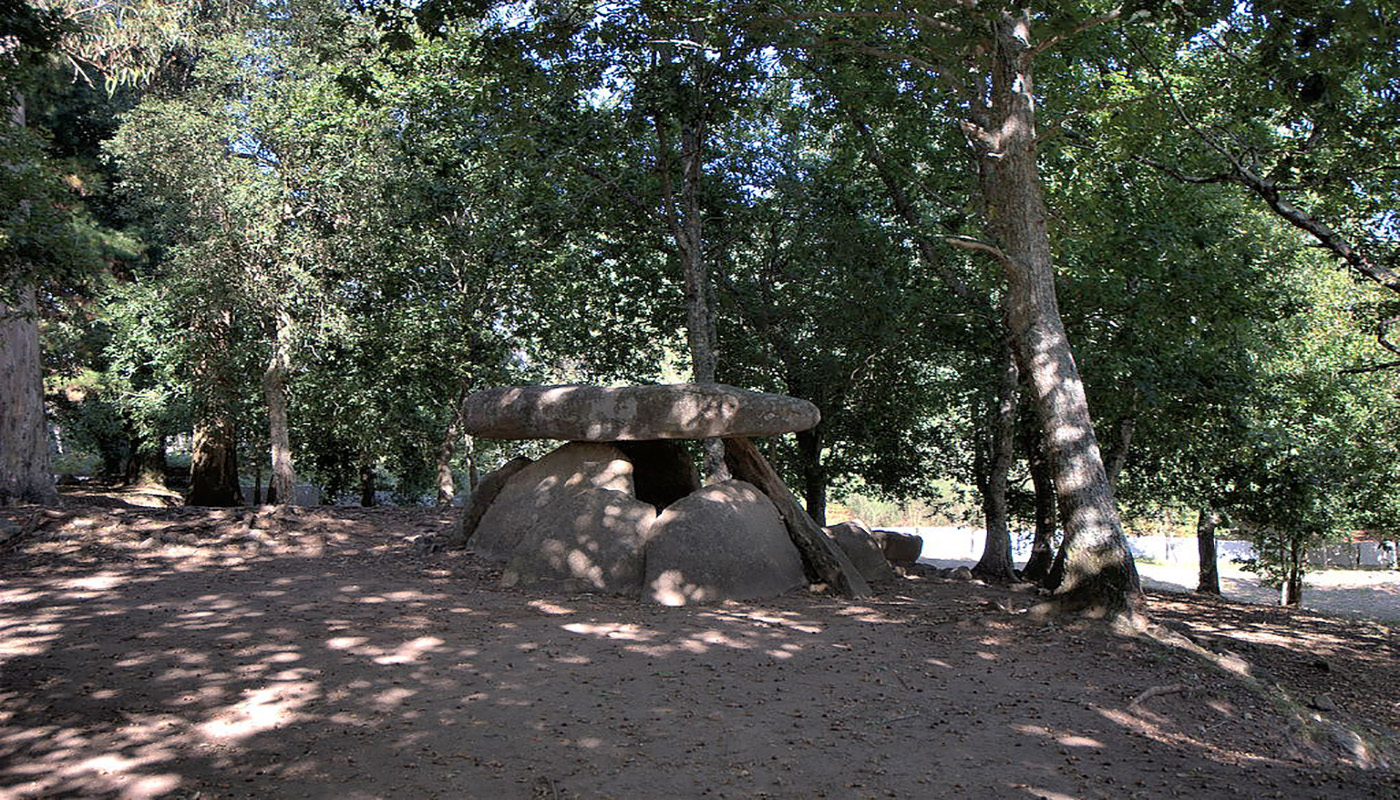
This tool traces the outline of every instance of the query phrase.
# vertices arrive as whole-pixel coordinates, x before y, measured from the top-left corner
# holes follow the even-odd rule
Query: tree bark
[[[1219,582],[1215,533],[1220,521],[1220,515],[1208,507],[1202,507],[1199,512],[1196,532],[1199,560],[1197,593],[1221,595]]]
[[[127,486],[164,488],[166,484],[167,470],[166,450],[164,436],[145,436],[134,432],[129,438],[129,455],[125,478]]]
[[[1030,475],[1034,490],[1035,533],[1030,558],[1020,574],[1023,580],[1044,584],[1055,558],[1054,538],[1057,525],[1056,500],[1053,478],[1041,441],[1040,431],[1030,427],[1022,437],[1027,454]]]
[[[1301,606],[1302,588],[1302,548],[1297,539],[1291,539],[1285,547],[1286,558],[1285,563],[1285,572],[1281,585],[1280,603],[1284,606]]]
[[[1118,480],[1127,462],[1136,425],[1136,417],[1129,416],[1121,419],[1117,429],[1117,438],[1109,452],[1105,467],[1109,482],[1115,490],[1118,484]]]
[[[1046,442],[1065,530],[1064,576],[1048,609],[1085,613],[1092,616],[1113,616],[1133,608],[1141,594],[1138,577],[1119,519],[1113,493],[1095,435],[1083,387],[1058,308],[1049,231],[1038,171],[1029,12],[1002,13],[995,29],[991,104],[965,127],[978,155],[990,225],[1000,244],[999,255],[1008,279],[1008,320],[1028,376],[1028,382]]]
[[[18,305],[13,307],[0,303],[0,506],[21,503],[57,503],[58,495],[52,471],[48,429],[45,417],[42,376],[42,362],[35,286],[27,283],[17,287]]]
[[[36,288],[32,281],[22,279],[19,283],[0,284],[0,289],[12,289],[18,302],[12,307],[0,301],[0,506],[21,503],[57,503],[58,495],[52,471],[48,427],[44,408],[42,353],[40,341]],[[27,124],[26,96],[19,92],[12,92],[10,114],[12,127],[23,129]]]
[[[810,518],[761,452],[746,438],[730,438],[725,440],[725,452],[729,469],[736,478],[751,483],[772,500],[784,522],[790,537],[801,554],[805,569],[810,580],[826,584],[846,597],[857,598],[869,596],[870,588],[845,554],[826,532]]]
[[[712,312],[712,293],[704,249],[703,212],[701,200],[701,187],[707,131],[704,121],[694,120],[681,122],[680,160],[681,180],[679,198],[674,190],[670,167],[670,145],[663,119],[658,114],[656,125],[663,160],[659,165],[665,211],[682,269],[687,318],[687,342],[692,364],[693,380],[697,383],[713,383],[716,379],[716,332]],[[706,439],[704,443],[703,472],[707,481],[716,482],[730,477],[725,462],[724,445],[721,439]]]
[[[803,481],[804,502],[807,513],[819,526],[826,526],[826,479],[821,459],[822,440],[819,426],[810,430],[798,432],[796,436]]]
[[[982,491],[985,532],[984,549],[980,559],[971,571],[988,582],[1011,583],[1017,581],[1012,559],[1007,497],[1008,477],[1013,459],[1019,389],[1019,372],[1012,344],[1007,335],[1004,345],[1004,357],[994,406],[988,415],[988,468]]]
[[[243,499],[238,478],[235,431],[232,423],[226,416],[212,415],[200,422],[194,430],[190,488],[186,500],[186,505],[227,507],[242,505]]]
[[[376,480],[374,464],[366,462],[359,467],[360,490],[360,507],[372,507],[376,505]]]
[[[462,434],[463,406],[468,393],[465,382],[459,391],[452,416],[447,426],[437,452],[436,475],[436,484],[437,488],[436,505],[440,508],[451,507],[455,495],[455,482],[451,467],[451,463],[456,451],[457,443]]]
[[[273,350],[263,376],[264,395],[269,417],[269,436],[272,470],[269,492],[269,503],[296,504],[295,488],[296,480],[291,448],[287,409],[288,397],[289,355],[291,332],[291,318],[284,312],[279,311],[276,320],[276,332]]]

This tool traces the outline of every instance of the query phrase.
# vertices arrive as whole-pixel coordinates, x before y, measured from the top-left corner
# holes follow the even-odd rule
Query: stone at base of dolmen
[[[635,496],[632,462],[618,449],[609,445],[594,443],[568,443],[521,469],[508,479],[482,517],[470,542],[472,549],[479,555],[498,562],[511,558],[527,533],[539,524],[543,517],[555,517],[554,507],[574,495],[589,489],[608,489]]]
[[[825,528],[867,582],[874,583],[893,581],[897,577],[885,555],[882,546],[870,529],[861,520],[851,520]]]
[[[610,489],[585,488],[548,507],[536,519],[535,525],[524,533],[505,566],[501,582],[508,586],[542,585],[567,592],[595,592],[638,597],[642,591],[644,574],[644,548],[657,512],[653,506],[623,492]]]
[[[916,535],[893,531],[881,530],[875,530],[871,532],[881,544],[885,557],[891,565],[908,566],[916,563],[921,554],[923,543],[922,538]]]
[[[532,463],[531,459],[523,456],[517,456],[483,477],[472,491],[463,510],[458,516],[446,543],[448,547],[462,547],[471,539],[485,514],[510,477]]]
[[[726,481],[708,486],[669,506],[653,523],[646,554],[645,598],[661,604],[675,606],[698,603],[772,598],[806,584],[800,553],[793,545],[775,505],[753,485],[740,481]]]
[[[553,439],[588,442],[764,436],[810,429],[820,422],[820,413],[811,402],[787,396],[746,390],[722,384],[679,384],[667,385],[607,387],[579,385],[511,387],[484,390],[469,396],[464,406],[464,428],[475,436],[497,439]]]

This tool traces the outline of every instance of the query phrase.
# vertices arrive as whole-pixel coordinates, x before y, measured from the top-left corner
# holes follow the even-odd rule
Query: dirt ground
[[[1386,738],[1400,720],[1395,694],[1397,635],[1382,624],[1164,593],[1149,598],[1158,636],[1117,634],[1095,625],[1047,622],[1019,612],[1036,602],[1030,594],[916,574],[859,603],[805,592],[768,602],[671,609],[600,596],[549,596],[497,586],[497,574],[464,553],[429,552],[413,539],[446,529],[450,516],[432,510],[135,508],[113,503],[0,514],[31,532],[0,558],[0,798],[76,797],[169,798],[854,798],[1400,798],[1400,779],[1386,766]],[[1218,656],[1202,656],[1175,630]]]

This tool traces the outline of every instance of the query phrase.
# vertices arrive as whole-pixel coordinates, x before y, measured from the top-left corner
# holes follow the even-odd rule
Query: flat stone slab
[[[677,384],[669,385],[610,387],[578,385],[510,387],[483,390],[470,396],[465,403],[465,429],[473,435],[497,440],[548,439],[589,442],[764,436],[810,429],[820,423],[820,412],[811,402],[783,395],[751,391],[721,384]]]

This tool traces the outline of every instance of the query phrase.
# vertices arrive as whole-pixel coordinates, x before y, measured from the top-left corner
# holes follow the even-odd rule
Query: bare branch
[[[987,253],[991,255],[1003,264],[1009,263],[1011,259],[999,248],[994,245],[969,237],[959,236],[944,237],[944,241],[951,245],[965,249]]]
[[[1027,53],[1028,57],[1033,58],[1059,44],[1063,41],[1085,31],[1103,24],[1117,20],[1122,16],[1123,7],[1120,6],[1104,14],[1086,20],[1068,31],[1053,35],[1031,48]]]

